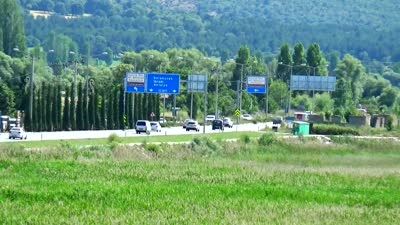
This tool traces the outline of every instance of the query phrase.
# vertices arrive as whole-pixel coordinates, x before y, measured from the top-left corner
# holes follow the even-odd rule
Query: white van
[[[138,134],[143,133],[150,134],[151,130],[151,125],[149,121],[145,120],[138,120],[136,123],[136,133]]]

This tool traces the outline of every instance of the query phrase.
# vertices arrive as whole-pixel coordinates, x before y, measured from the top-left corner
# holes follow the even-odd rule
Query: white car
[[[223,119],[223,123],[224,127],[227,127],[232,128],[233,126],[233,121],[229,118],[227,117]]]
[[[159,122],[150,122],[151,126],[151,131],[160,132],[161,132],[161,126]]]
[[[207,115],[206,118],[206,122],[211,122],[215,120],[216,119],[215,115]]]
[[[190,119],[186,119],[183,123],[183,129],[185,129],[187,125],[188,122],[193,120]]]
[[[249,121],[253,120],[253,117],[249,114],[244,114],[241,116],[243,120],[245,120]]]
[[[196,121],[191,120],[191,121],[188,122],[186,126],[186,131],[195,130],[195,131],[199,132],[201,127],[200,126],[198,122]]]
[[[136,123],[136,133],[138,134],[143,133],[150,134],[151,129],[151,125],[149,121],[145,120],[138,120]]]
[[[23,139],[27,139],[27,135],[23,128],[19,127],[13,127],[10,131],[9,135],[9,139],[15,139],[17,138],[22,140]]]

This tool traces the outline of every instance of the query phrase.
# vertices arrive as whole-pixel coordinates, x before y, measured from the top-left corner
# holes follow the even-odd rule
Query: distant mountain
[[[62,1],[40,0],[19,0],[25,9],[54,11],[61,15],[89,13],[93,17],[69,20],[56,15],[45,19],[33,19],[27,15],[26,28],[30,44],[43,43],[50,31],[60,32],[69,36],[81,46],[88,40],[99,43],[98,49],[110,47],[115,51],[134,50],[149,48],[164,50],[173,47],[195,47],[212,55],[233,56],[241,45],[247,44],[254,50],[263,54],[275,53],[280,45],[285,42],[291,43],[302,42],[306,45],[317,41],[325,51],[331,51],[348,52],[366,60],[373,59],[388,59],[400,61],[400,48],[398,44],[398,38],[400,34],[400,5],[397,0],[366,1],[362,0],[292,0],[288,1],[276,0],[163,0],[89,0],[85,1],[67,0]]]

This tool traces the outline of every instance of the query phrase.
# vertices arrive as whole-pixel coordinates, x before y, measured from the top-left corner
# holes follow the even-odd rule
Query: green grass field
[[[398,224],[400,219],[400,143],[356,141],[346,139],[336,140],[336,144],[326,145],[314,141],[294,140],[285,143],[279,142],[267,145],[259,145],[255,139],[247,140],[242,137],[240,141],[235,143],[209,139],[197,139],[189,145],[112,146],[93,146],[86,148],[62,145],[34,150],[27,150],[17,145],[0,146],[0,224],[274,224]]]
[[[190,134],[182,135],[160,136],[147,136],[145,135],[137,137],[131,137],[121,138],[121,143],[124,144],[149,142],[147,143],[158,142],[187,142],[191,141],[194,137],[207,137],[211,138],[215,140],[220,140],[235,139],[240,138],[241,135],[246,134],[253,138],[261,136],[261,134],[257,132],[227,132],[223,133],[218,133],[210,135],[208,134]],[[6,142],[1,145],[8,146],[20,146],[26,148],[39,148],[58,147],[65,144],[70,145],[76,146],[97,145],[104,145],[108,143],[108,138],[101,138],[97,139],[87,139],[65,140],[56,140],[34,141],[12,142]]]

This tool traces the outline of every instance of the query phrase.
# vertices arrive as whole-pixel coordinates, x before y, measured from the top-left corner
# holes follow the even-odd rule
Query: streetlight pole
[[[34,84],[33,86],[34,78],[34,64],[35,62],[33,54],[32,57],[32,69],[30,77],[30,96],[29,109],[29,113],[30,123],[33,124],[32,122],[33,116],[33,95],[34,87],[33,89]],[[31,128],[32,130],[32,127]]]

